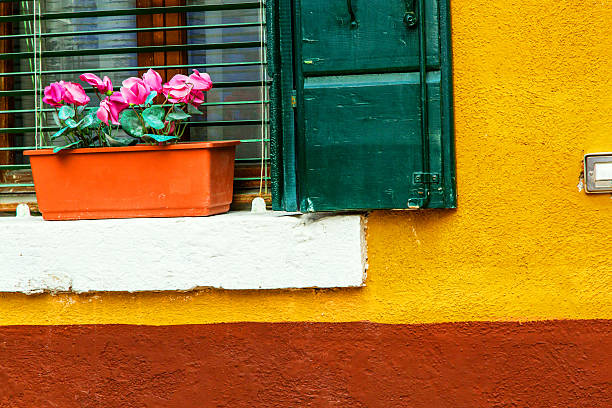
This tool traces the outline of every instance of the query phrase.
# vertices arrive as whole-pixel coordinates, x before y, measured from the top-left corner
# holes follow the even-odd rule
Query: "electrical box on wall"
[[[586,193],[612,193],[612,153],[594,153],[585,155],[584,160],[584,172],[586,184]]]

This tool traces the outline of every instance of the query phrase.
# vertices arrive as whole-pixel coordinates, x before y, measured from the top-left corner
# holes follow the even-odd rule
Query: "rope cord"
[[[27,35],[31,35],[31,41],[26,40],[26,49],[32,49],[33,57],[30,61],[30,68],[33,74],[32,79],[34,94],[34,144],[35,150],[42,146],[42,135],[43,119],[41,95],[39,93],[42,81],[41,75],[42,71],[41,16],[41,8],[39,0],[32,1],[32,11],[27,1],[20,2],[22,7],[26,12],[31,13],[33,18],[31,22],[24,22],[24,29]]]
[[[42,89],[42,49],[43,47],[41,33],[42,35],[42,28],[41,7],[40,0],[34,0],[34,7],[35,15],[37,15],[37,24],[35,24],[34,39],[35,44],[38,44],[38,53],[34,52],[35,59],[34,63],[35,67],[36,89]],[[37,107],[35,115],[36,123],[36,127],[40,133],[39,144],[40,147],[46,143],[43,131],[42,131],[45,115],[42,111],[43,106],[42,99],[43,95],[42,94],[36,97],[36,105]]]
[[[260,70],[261,86],[260,84],[261,108],[261,150],[259,196],[261,196],[263,191],[267,194],[268,190],[268,186],[265,181],[268,177],[268,170],[266,165],[267,151],[268,128],[266,124],[267,122],[267,110],[268,90],[266,85],[267,71],[267,58],[265,46],[265,0],[259,0],[260,4],[259,12],[260,25],[260,62],[261,60]]]
[[[36,36],[38,27],[37,24],[37,1],[35,0],[33,2],[33,15],[32,34],[33,62],[34,68],[33,72],[34,74],[33,78],[34,94],[34,117],[35,139],[35,149],[39,149],[39,129],[38,114],[39,110],[38,103],[38,77],[37,73],[38,67],[38,52],[38,46]]]

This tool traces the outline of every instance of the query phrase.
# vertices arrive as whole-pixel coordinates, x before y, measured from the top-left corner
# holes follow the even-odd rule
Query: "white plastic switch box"
[[[612,193],[612,153],[595,153],[585,155],[584,160],[584,171],[586,188],[585,189],[587,193]]]

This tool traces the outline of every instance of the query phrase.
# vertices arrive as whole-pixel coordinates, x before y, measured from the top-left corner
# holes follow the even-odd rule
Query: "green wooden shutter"
[[[269,5],[280,24],[271,28],[269,47],[276,72],[282,73],[275,78],[278,100],[273,101],[273,122],[277,121],[277,147],[273,152],[273,170],[283,176],[273,180],[280,199],[274,201],[275,208],[307,212],[345,210],[426,208],[451,208],[456,206],[452,113],[449,9],[447,0],[276,0]]]

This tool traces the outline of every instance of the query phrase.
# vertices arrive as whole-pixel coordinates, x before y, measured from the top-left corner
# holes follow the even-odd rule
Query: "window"
[[[264,12],[260,1],[236,0],[228,1],[198,0],[69,0],[0,1],[0,210],[13,210],[16,202],[34,201],[33,186],[28,163],[21,153],[35,144],[35,135],[38,130],[44,143],[56,128],[48,108],[35,99],[46,84],[59,80],[77,80],[79,73],[88,72],[109,76],[118,90],[120,79],[141,74],[150,67],[154,67],[167,79],[177,73],[187,73],[188,69],[195,68],[209,73],[215,83],[202,107],[203,115],[192,120],[184,140],[243,140],[237,151],[235,190],[235,204],[246,205],[261,189],[268,193],[269,173],[269,135],[267,121],[268,96],[263,37]]]
[[[54,128],[43,107],[35,115],[34,87],[86,70],[107,73],[114,81],[152,66],[164,70],[166,77],[195,66],[210,73],[217,84],[205,104],[205,113],[190,124],[188,140],[240,139],[236,177],[237,204],[246,204],[271,180],[273,209],[304,212],[379,209],[452,208],[456,206],[452,98],[452,78],[449,0],[266,0],[268,19],[263,17],[263,0],[84,0],[76,3],[68,0],[40,0],[41,10],[33,10],[34,1],[1,1],[0,36],[2,46],[0,84],[0,191],[18,193],[33,192],[27,163],[19,152],[33,143],[37,117],[43,136]],[[265,19],[268,38],[266,49],[270,64],[266,64],[262,27]]]

